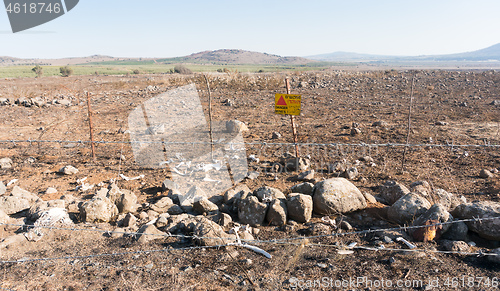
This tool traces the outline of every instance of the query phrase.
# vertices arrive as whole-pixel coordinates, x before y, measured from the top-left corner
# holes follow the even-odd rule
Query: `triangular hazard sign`
[[[284,96],[281,96],[277,103],[276,104],[276,105],[287,106],[287,104],[283,97]]]

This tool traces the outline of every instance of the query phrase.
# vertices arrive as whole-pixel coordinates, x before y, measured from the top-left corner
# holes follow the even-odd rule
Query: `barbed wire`
[[[34,259],[23,258],[16,260],[10,260],[0,261],[0,264],[10,264],[31,263],[51,261],[66,260],[64,261],[90,259],[104,257],[147,254],[156,253],[163,253],[175,251],[186,251],[206,249],[217,249],[225,247],[238,247],[239,245],[235,244],[231,244],[221,244],[209,246],[201,246],[179,247],[178,248],[170,247],[159,249],[142,250],[125,252],[108,253],[104,253],[89,255],[69,256],[42,258],[32,258]],[[384,251],[389,252],[417,252],[430,253],[449,254],[471,256],[499,256],[495,253],[488,253],[481,250],[477,252],[445,251],[429,249],[402,249],[381,247],[355,246],[351,247],[347,246],[332,245],[315,243],[279,243],[279,244],[299,246],[318,247],[331,247],[339,250],[346,249],[354,250],[354,249],[380,252]],[[308,237],[302,239],[310,239]]]
[[[410,226],[406,226],[390,228],[372,229],[348,232],[343,232],[328,234],[303,237],[304,236],[267,240],[260,240],[240,239],[243,241],[253,243],[275,243],[299,240],[341,236],[369,234],[386,231],[404,231],[422,228],[427,228],[433,226],[445,225],[457,223],[478,222],[500,219],[500,216],[496,217],[464,219],[438,223],[428,225]],[[210,237],[191,235],[176,234],[166,233],[162,234],[156,233],[150,233],[132,232],[96,229],[74,228],[47,226],[39,226],[31,224],[18,224],[0,223],[0,225],[9,226],[15,226],[28,229],[33,228],[39,228],[55,230],[80,231],[97,232],[109,235],[112,234],[121,234],[129,236],[134,236],[136,237],[144,235],[148,236],[169,237],[191,239],[220,239],[220,237]],[[236,238],[232,238],[224,238],[224,240],[237,240]]]
[[[165,248],[161,249],[143,250],[135,251],[124,252],[110,253],[103,253],[90,255],[74,256],[67,256],[47,258],[36,258],[32,259],[22,258],[17,260],[5,261],[0,261],[0,265],[1,264],[26,263],[48,261],[85,259],[110,256],[135,255],[146,254],[164,252],[177,251],[192,250],[201,249],[218,248],[231,245],[225,244],[227,245],[203,246],[197,246],[176,248],[170,247]]]
[[[131,255],[136,255],[156,253],[162,253],[176,251],[187,251],[205,249],[217,249],[225,247],[237,247],[242,245],[231,243],[226,244],[221,244],[209,246],[201,246],[179,247],[178,248],[170,247],[160,249],[156,249],[111,253],[103,253],[90,255],[70,256],[39,258],[27,259],[29,258],[23,258],[16,260],[8,260],[0,261],[0,264],[10,264],[31,263],[51,261],[66,260],[64,261],[90,259],[103,257],[107,257]],[[352,250],[356,249],[361,250],[380,252],[384,251],[389,252],[417,252],[430,253],[449,254],[469,256],[499,256],[495,253],[488,253],[481,250],[477,252],[448,251],[444,251],[429,249],[402,249],[382,247],[355,246],[351,247],[347,246],[332,245],[315,243],[289,243],[279,242],[276,244],[313,247],[330,247],[340,250],[345,249]],[[305,237],[301,239],[310,239],[310,237]]]
[[[182,141],[177,142],[171,141],[162,141],[158,140],[142,141],[101,141],[73,140],[37,140],[33,139],[21,140],[0,140],[0,143],[50,143],[86,144],[154,144],[177,145],[249,145],[272,146],[292,146],[296,145],[301,146],[348,146],[371,147],[424,147],[455,148],[500,148],[500,144],[493,144],[486,142],[483,144],[460,144],[448,143],[444,144],[424,143],[366,143],[362,142],[358,143],[338,143],[334,142],[322,143],[287,143],[265,142],[211,142],[189,141],[190,142]]]
[[[409,226],[393,228],[363,230],[348,232],[340,232],[329,234],[310,236],[303,236],[280,239],[265,240],[245,239],[240,240],[245,243],[260,244],[305,245],[295,241],[299,240],[309,240],[328,237],[333,237],[353,235],[359,235],[389,231],[406,231],[410,229],[426,228],[436,225],[443,225],[464,222],[479,222],[500,219],[500,217],[490,217],[486,218],[477,218],[457,220],[453,221],[420,226]],[[208,239],[228,241],[237,241],[241,239],[237,238],[232,238],[210,237],[191,235],[173,234],[167,233],[163,234],[153,233],[146,233],[104,230],[100,229],[93,229],[71,228],[48,226],[38,226],[23,224],[16,224],[0,223],[0,225],[11,226],[17,226],[25,228],[30,228],[34,227],[55,230],[82,231],[87,231],[98,232],[106,234],[121,234],[131,236],[140,236],[144,235],[148,236],[169,237],[192,239]],[[63,260],[68,260],[92,258],[108,256],[113,256],[133,254],[139,254],[155,252],[166,252],[172,250],[192,250],[208,248],[217,248],[236,245],[235,244],[223,244],[212,246],[196,246],[180,248],[167,248],[155,250],[144,250],[128,252],[109,253],[81,256],[69,256],[50,258],[23,259],[4,261],[0,260],[0,264]],[[486,253],[482,251],[476,252],[445,251],[418,249],[375,248],[364,246],[355,246],[348,249],[359,249],[375,251],[415,251],[448,254],[452,254],[486,256],[499,256],[495,253]],[[310,246],[344,248],[341,246],[313,243],[306,244]]]

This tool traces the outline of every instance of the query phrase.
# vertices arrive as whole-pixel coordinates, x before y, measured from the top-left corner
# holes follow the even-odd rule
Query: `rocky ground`
[[[222,128],[214,127],[214,136],[229,131],[244,138],[249,174],[234,188],[221,191],[206,191],[220,168],[216,165],[206,171],[191,165],[151,168],[136,160],[130,144],[129,114],[148,100],[179,86],[195,83],[207,120],[209,94],[203,76],[168,75],[59,77],[0,80],[0,184],[1,288],[9,290],[265,290],[269,289],[408,290],[454,289],[459,290],[497,290],[500,224],[500,186],[498,181],[500,128],[498,107],[500,103],[499,74],[494,71],[390,71],[364,72],[329,71],[282,74],[212,74],[208,76],[214,124],[222,121]],[[284,76],[290,77],[293,94],[302,94],[302,114],[297,118],[300,159],[294,158],[289,116],[274,115],[274,94],[284,92]],[[96,160],[91,155],[89,140],[86,92],[90,92],[94,130]],[[177,171],[186,171],[195,182],[185,188],[170,181]]]

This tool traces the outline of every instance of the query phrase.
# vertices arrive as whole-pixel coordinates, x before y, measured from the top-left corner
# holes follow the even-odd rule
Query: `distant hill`
[[[461,53],[444,55],[424,56],[419,57],[415,57],[416,60],[424,60],[447,61],[500,61],[500,43],[499,43],[492,46],[482,49],[470,52]]]
[[[298,57],[285,57],[272,54],[249,51],[238,49],[220,49],[213,51],[205,51],[182,57],[163,59],[157,59],[156,62],[176,62],[199,63],[222,64],[306,64],[312,61],[309,59]]]
[[[17,62],[23,61],[27,62],[29,61],[33,61],[32,59],[28,60],[29,59],[22,59],[6,56],[0,56],[0,65],[8,65],[15,64]]]
[[[204,51],[185,56],[172,58],[118,58],[110,56],[99,55],[95,55],[87,57],[81,57],[54,59],[22,59],[8,56],[0,57],[0,66],[25,65],[33,65],[37,64],[51,66],[78,65],[122,65],[169,64],[183,63],[225,65],[253,64],[268,65],[304,65],[313,66],[327,62],[323,65],[328,66],[334,63],[367,63],[394,64],[396,65],[404,63],[420,64],[436,62],[439,66],[446,62],[450,63],[459,62],[486,62],[490,63],[495,62],[500,62],[500,43],[484,49],[475,51],[455,54],[439,55],[407,56],[374,55],[349,52],[338,52],[316,55],[305,57],[285,57],[273,54],[256,52],[237,49],[222,49],[211,51]]]
[[[219,49],[221,50],[199,52],[187,56],[171,58],[117,58],[109,56],[97,55],[86,57],[65,58],[57,59],[22,59],[10,57],[0,57],[0,66],[15,65],[29,65],[36,64],[58,66],[84,64],[99,64],[108,65],[125,63],[138,65],[146,63],[186,63],[209,64],[285,64],[302,65],[316,61],[300,57],[285,57],[277,55],[265,53],[255,52],[237,49]]]
[[[56,59],[26,59],[16,58],[5,56],[0,56],[0,66],[19,65],[36,65],[34,64],[53,66],[60,66],[82,64],[96,62],[113,61],[118,59],[110,56],[96,55],[85,57],[64,58]]]
[[[455,61],[467,61],[471,62],[480,61],[500,61],[500,43],[484,49],[469,52],[453,54],[439,55],[408,56],[373,55],[369,54],[362,54],[347,52],[336,52],[332,53],[309,56],[307,58],[320,61],[341,62],[378,62],[383,61],[398,62],[439,61],[444,61],[448,62]]]

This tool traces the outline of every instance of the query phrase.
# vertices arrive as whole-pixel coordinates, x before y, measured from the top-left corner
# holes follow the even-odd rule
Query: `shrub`
[[[73,74],[73,70],[70,67],[66,66],[64,67],[60,67],[60,72],[63,77],[67,77]]]
[[[37,77],[41,77],[43,74],[43,69],[40,65],[36,65],[33,69],[32,67],[32,71],[36,73]]]
[[[183,65],[176,65],[174,68],[174,73],[183,74],[192,74],[193,72],[188,68]]]

